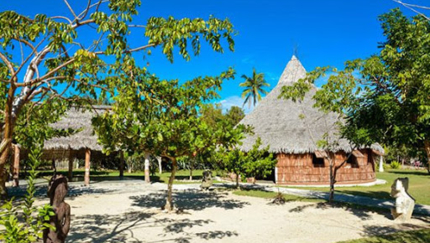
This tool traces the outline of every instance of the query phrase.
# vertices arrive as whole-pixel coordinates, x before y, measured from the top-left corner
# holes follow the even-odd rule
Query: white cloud
[[[252,56],[248,56],[243,58],[242,58],[241,62],[245,64],[255,64],[255,61]]]
[[[224,112],[228,110],[233,106],[243,107],[245,114],[246,114],[250,113],[253,109],[252,105],[251,108],[248,108],[248,105],[243,106],[244,99],[238,96],[231,96],[224,99],[219,102],[221,105]]]

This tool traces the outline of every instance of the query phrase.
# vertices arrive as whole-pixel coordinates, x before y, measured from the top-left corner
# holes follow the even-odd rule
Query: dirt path
[[[322,204],[298,202],[290,202],[284,205],[269,205],[268,200],[257,198],[236,196],[226,192],[206,192],[186,191],[176,192],[175,201],[178,207],[184,210],[182,214],[163,213],[159,207],[164,204],[164,193],[157,188],[146,187],[141,191],[134,186],[124,186],[128,192],[121,192],[115,191],[107,193],[85,194],[66,199],[72,208],[72,225],[67,242],[81,243],[86,242],[175,242],[183,243],[194,242],[224,242],[228,243],[255,242],[269,242],[273,243],[294,242],[304,243],[309,242],[334,242],[362,237],[377,234],[394,232],[400,230],[416,229],[429,227],[430,217],[415,218],[406,224],[399,224],[392,221],[389,216],[367,211],[328,207]]]

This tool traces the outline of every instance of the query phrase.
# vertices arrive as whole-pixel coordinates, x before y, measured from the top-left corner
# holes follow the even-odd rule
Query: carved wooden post
[[[119,172],[119,176],[122,178],[124,174],[124,156],[123,151],[120,151],[120,159]]]
[[[49,229],[45,229],[43,232],[43,243],[64,243],[70,228],[70,205],[64,202],[68,190],[67,179],[63,175],[59,174],[52,177],[49,183],[48,190],[48,195],[50,199],[50,203],[56,215],[50,217],[49,224],[55,227],[55,230]]]
[[[150,182],[150,173],[149,169],[150,163],[149,158],[150,160],[150,155],[151,154],[147,153],[145,155],[144,170],[145,168],[145,182]]]
[[[19,185],[19,173],[20,169],[19,165],[20,159],[20,149],[18,145],[15,145],[14,148],[14,155],[13,170],[12,175],[13,173],[13,185],[14,187],[18,187]]]
[[[69,147],[68,164],[68,180],[71,181],[72,181],[73,175],[73,161],[74,161],[72,149]]]
[[[90,182],[90,163],[91,151],[88,147],[85,152],[85,169],[84,182],[86,186],[89,186]]]

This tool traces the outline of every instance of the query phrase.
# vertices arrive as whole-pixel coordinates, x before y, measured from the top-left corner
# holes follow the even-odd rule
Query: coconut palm
[[[253,73],[251,77],[244,75],[240,76],[245,79],[245,82],[244,82],[239,85],[240,87],[244,87],[244,89],[242,93],[242,98],[245,98],[243,105],[244,106],[247,102],[249,107],[253,104],[254,108],[257,103],[257,102],[261,100],[261,94],[267,94],[268,92],[262,88],[265,86],[270,88],[270,84],[265,81],[264,77],[264,73],[257,73],[255,68],[253,68]]]

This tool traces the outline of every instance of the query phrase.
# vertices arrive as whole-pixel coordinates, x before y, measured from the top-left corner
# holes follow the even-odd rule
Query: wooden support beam
[[[89,186],[90,182],[90,163],[91,151],[88,147],[85,152],[85,171],[84,182],[86,186]]]
[[[71,183],[73,176],[73,163],[74,159],[72,150],[69,147],[68,160],[68,179]]]
[[[13,185],[14,187],[18,187],[19,185],[19,180],[20,162],[20,150],[19,146],[15,145],[14,148],[14,155],[13,168],[12,172],[13,178]]]
[[[120,151],[120,161],[119,170],[119,174],[120,178],[123,178],[124,174],[124,164],[125,164],[124,160],[124,156],[123,151]]]

